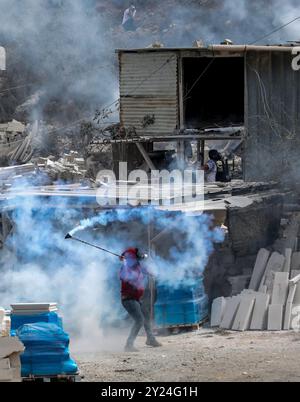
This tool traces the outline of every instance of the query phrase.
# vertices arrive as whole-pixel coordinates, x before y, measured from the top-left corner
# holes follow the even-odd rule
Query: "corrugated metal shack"
[[[300,145],[298,130],[300,109],[300,73],[292,70],[293,45],[263,46],[212,45],[207,47],[175,49],[171,48],[154,48],[123,50],[118,50],[120,70],[120,121],[125,130],[134,131],[131,141],[139,143],[139,150],[143,153],[143,142],[148,144],[147,153],[151,151],[149,144],[158,141],[176,141],[178,154],[183,153],[186,141],[197,140],[199,154],[206,140],[244,138],[243,156],[244,180],[253,181],[290,178],[299,171],[300,163],[298,156]],[[243,131],[234,129],[243,126]],[[219,128],[228,128],[220,132]],[[151,159],[147,163],[151,167]]]

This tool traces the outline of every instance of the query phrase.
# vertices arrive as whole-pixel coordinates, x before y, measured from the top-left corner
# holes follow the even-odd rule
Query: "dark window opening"
[[[241,57],[230,57],[226,58],[187,58],[183,59],[184,111],[184,124],[186,128],[192,128],[196,129],[216,127],[228,127],[238,125],[244,125],[244,59]],[[199,80],[202,73],[203,75]]]

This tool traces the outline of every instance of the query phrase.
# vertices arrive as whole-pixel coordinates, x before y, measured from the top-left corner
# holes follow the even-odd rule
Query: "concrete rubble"
[[[276,240],[271,250],[263,248],[259,250],[248,287],[243,290],[237,295],[233,286],[232,297],[219,297],[213,301],[213,307],[211,313],[211,326],[239,331],[254,330],[261,330],[278,331],[291,329],[296,330],[300,330],[300,271],[296,269],[300,267],[300,254],[298,250],[298,236],[300,228],[300,213],[295,213],[284,223],[285,227],[282,233],[282,237]],[[244,278],[240,279],[243,283]]]
[[[0,158],[7,161],[8,160],[12,161],[12,158],[15,153],[27,141],[28,135],[26,131],[26,125],[16,120],[12,120],[12,121],[5,123],[0,124]]]
[[[35,159],[33,163],[31,162],[26,164],[4,167],[0,168],[0,189],[3,191],[8,190],[13,187],[18,187],[18,183],[24,183],[24,181],[29,185],[49,185],[59,181],[78,183],[85,179],[86,173],[84,158],[80,158],[77,152],[71,152],[65,155],[61,158],[55,161],[55,157],[50,156],[47,158],[40,157]]]
[[[54,181],[62,180],[63,181],[69,181],[75,182],[79,181],[85,177],[86,172],[84,159],[79,157],[78,152],[71,152],[65,155],[57,161],[53,160],[53,157],[43,158],[38,158],[37,163],[40,164],[44,164],[44,168],[49,177]]]
[[[20,354],[24,351],[24,347],[17,337],[10,337],[10,321],[9,317],[5,316],[5,310],[0,308],[0,370],[0,382],[21,382],[21,367]]]

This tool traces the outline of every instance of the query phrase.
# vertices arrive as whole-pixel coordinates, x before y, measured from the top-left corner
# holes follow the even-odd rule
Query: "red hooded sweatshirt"
[[[139,301],[144,294],[145,286],[145,277],[143,273],[142,268],[137,258],[137,253],[136,249],[128,249],[122,254],[125,258],[120,272],[121,288],[121,294],[122,300],[134,300]]]

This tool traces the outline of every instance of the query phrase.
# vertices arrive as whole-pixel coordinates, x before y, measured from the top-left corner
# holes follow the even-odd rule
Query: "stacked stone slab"
[[[5,310],[2,308],[0,308],[0,382],[21,382],[21,368],[20,353],[24,351],[24,347],[22,343],[15,337],[10,337],[10,317],[5,314]]]
[[[233,321],[232,330],[240,331],[244,331],[249,329],[250,327],[253,308],[254,308],[255,298],[254,294],[245,294],[241,299],[235,316]]]
[[[24,347],[22,343],[15,337],[0,337],[0,382],[21,382],[21,368],[20,353],[24,352]]]
[[[257,293],[253,310],[252,318],[250,326],[250,330],[267,330],[268,311],[270,300],[270,295],[262,293]]]
[[[284,229],[283,238],[278,240],[275,244],[280,242],[282,253],[275,251],[271,252],[263,248],[258,252],[248,289],[240,292],[240,293],[229,298],[220,298],[214,301],[211,316],[211,326],[218,326],[224,329],[230,329],[239,331],[252,330],[265,330],[276,331],[294,329],[300,330],[300,252],[296,250],[299,245],[297,240],[300,226],[300,214],[294,214],[290,220],[289,225]]]
[[[268,330],[273,331],[286,330],[300,328],[300,271],[285,271],[287,268],[285,257],[276,252],[271,254],[263,248],[258,254],[253,273],[248,290],[244,290],[238,295],[227,298],[221,297],[214,300],[211,313],[211,326],[240,331],[251,330]],[[292,256],[289,251],[288,256]]]
[[[270,251],[267,250],[263,248],[259,252],[257,256],[256,262],[254,267],[253,272],[250,283],[249,288],[256,291],[259,287],[262,281],[266,268],[270,255]]]
[[[10,322],[5,315],[4,309],[0,309],[0,382],[21,382],[21,368],[20,353],[24,351],[24,347],[22,343],[15,337],[10,337]]]
[[[211,321],[211,326],[215,327],[220,326],[221,323],[224,316],[224,312],[226,307],[226,299],[223,297],[219,297],[213,301],[211,313],[212,320]]]

